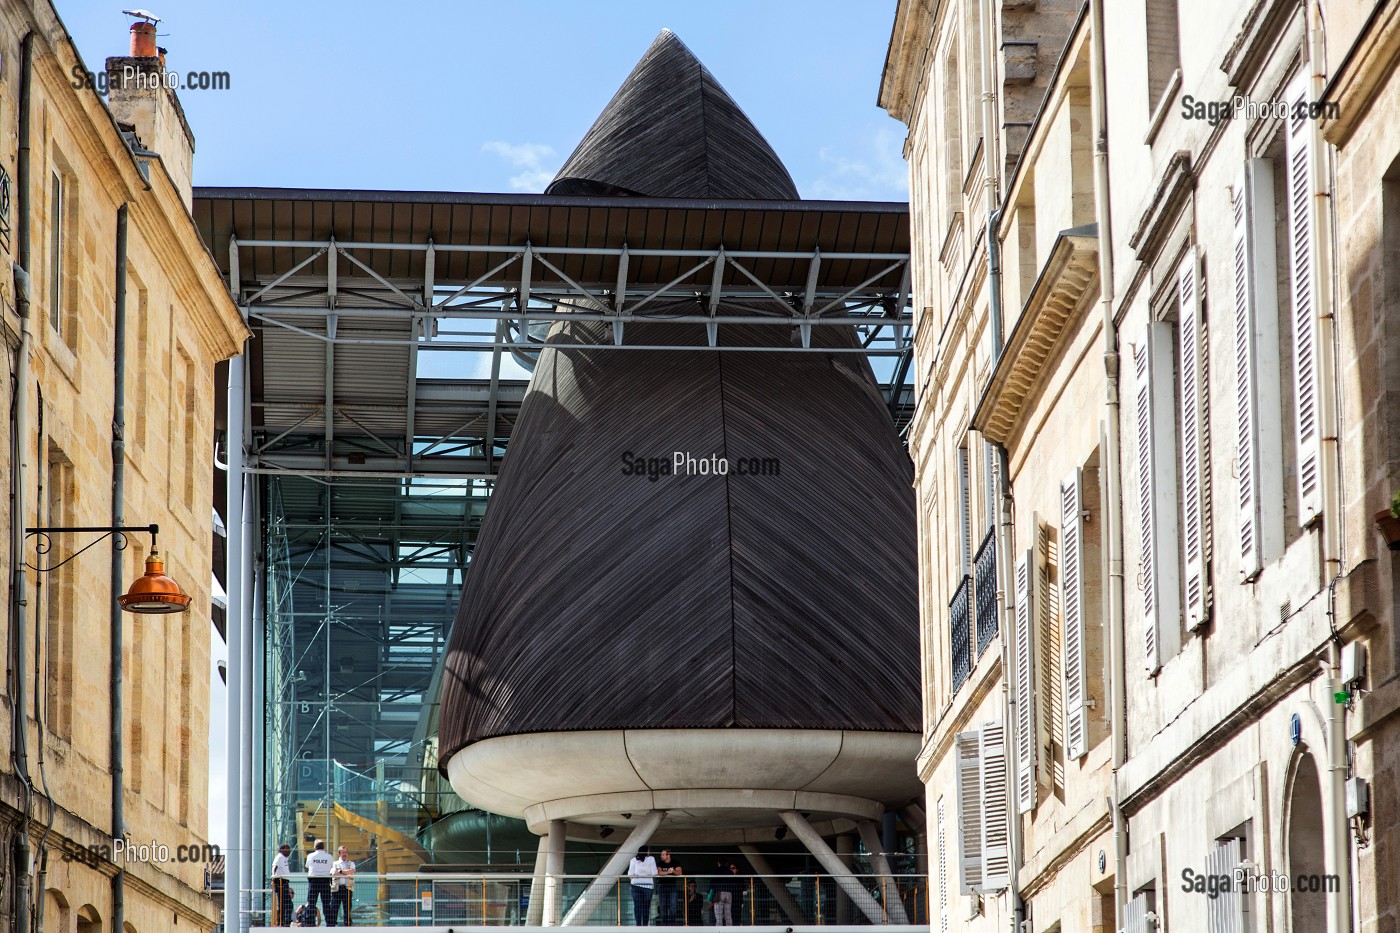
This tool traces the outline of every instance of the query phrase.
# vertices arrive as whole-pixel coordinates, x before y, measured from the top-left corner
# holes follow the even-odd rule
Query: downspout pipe
[[[34,33],[26,33],[21,46],[21,72],[18,112],[17,210],[18,257],[13,271],[15,301],[21,327],[15,374],[12,422],[11,485],[11,584],[10,589],[13,644],[18,660],[14,667],[12,742],[11,753],[24,796],[20,826],[14,845],[16,876],[13,913],[17,930],[27,933],[30,926],[32,853],[28,834],[29,802],[32,794],[27,753],[27,724],[24,647],[27,643],[26,608],[26,577],[23,564],[28,464],[30,354],[32,342],[30,296],[31,231],[30,164]]]
[[[129,206],[124,202],[118,209],[116,218],[114,333],[114,382],[112,434],[112,467],[111,512],[112,526],[124,526],[124,500],[127,256]],[[124,619],[118,599],[124,592],[123,579],[122,541],[113,535],[111,552],[110,681],[111,710],[110,717],[110,755],[112,827],[111,832],[113,840],[125,838],[126,830],[124,812],[124,698],[123,665]],[[112,930],[124,931],[125,895],[125,871],[123,862],[118,862],[112,881]]]
[[[1091,19],[1091,93],[1094,140],[1094,179],[1103,344],[1105,376],[1105,442],[1101,457],[1105,500],[1103,507],[1108,554],[1108,584],[1105,602],[1109,655],[1108,676],[1109,724],[1112,747],[1111,815],[1114,857],[1115,929],[1121,929],[1127,898],[1127,828],[1120,801],[1119,774],[1126,760],[1126,729],[1124,639],[1125,600],[1121,486],[1119,340],[1114,310],[1115,295],[1112,216],[1110,196],[1108,123],[1106,84],[1106,46],[1104,32],[1104,0],[1089,0]]]
[[[227,404],[227,455],[226,575],[227,586],[226,639],[228,659],[226,707],[226,787],[225,848],[227,852],[224,906],[224,929],[230,933],[239,933],[243,928],[243,890],[240,805],[243,764],[241,759],[242,687],[244,659],[242,655],[243,604],[244,600],[243,571],[244,452],[243,439],[245,371],[244,357],[241,353],[229,360]]]
[[[1330,576],[1328,612],[1334,636],[1329,643],[1323,669],[1327,687],[1327,808],[1325,858],[1329,861],[1328,872],[1338,877],[1338,894],[1328,899],[1328,930],[1332,933],[1348,933],[1352,928],[1352,855],[1349,823],[1345,808],[1345,788],[1348,772],[1345,706],[1334,699],[1343,689],[1340,679],[1341,639],[1335,635],[1336,623],[1334,613],[1336,583],[1344,571],[1344,532],[1339,407],[1335,362],[1337,331],[1333,291],[1338,281],[1333,259],[1330,191],[1334,191],[1329,150],[1323,141],[1320,121],[1313,121],[1309,140],[1311,173],[1310,186],[1313,193],[1312,231],[1316,249],[1313,281],[1317,284],[1320,407],[1324,426],[1323,486],[1324,492],[1323,550]],[[1309,100],[1324,100],[1326,93],[1326,26],[1321,5],[1314,1],[1305,3],[1308,48]]]

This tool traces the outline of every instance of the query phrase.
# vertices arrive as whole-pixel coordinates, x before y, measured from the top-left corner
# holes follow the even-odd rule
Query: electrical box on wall
[[[1369,811],[1369,784],[1364,778],[1352,777],[1346,781],[1345,790],[1346,813],[1349,818],[1367,815]]]
[[[1341,653],[1341,681],[1344,686],[1350,686],[1363,680],[1365,676],[1366,658],[1366,650],[1365,645],[1359,642],[1351,642],[1343,646]]]

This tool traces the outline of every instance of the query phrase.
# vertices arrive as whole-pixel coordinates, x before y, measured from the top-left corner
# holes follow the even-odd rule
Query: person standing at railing
[[[703,897],[699,892],[697,884],[693,881],[687,883],[687,891],[685,905],[686,925],[691,926],[704,926],[704,910],[705,902]]]
[[[289,926],[292,920],[293,908],[290,861],[291,846],[283,842],[273,860],[271,875],[271,882],[273,901],[273,926]]]
[[[354,861],[350,860],[347,847],[342,845],[338,849],[337,858],[333,864],[331,885],[332,891],[331,906],[328,918],[328,926],[336,926],[341,909],[344,913],[344,926],[352,925],[351,919],[352,899],[356,867]]]
[[[314,842],[313,852],[306,859],[308,882],[308,895],[307,906],[316,906],[318,896],[320,900],[320,909],[328,921],[327,926],[335,926],[331,895],[331,880],[333,859],[325,849],[325,842],[319,839]]]
[[[712,905],[716,926],[734,926],[733,909],[742,892],[742,880],[738,875],[738,865],[721,861],[720,874],[711,880]]]
[[[656,861],[650,854],[648,846],[642,846],[629,863],[628,874],[633,905],[634,920],[637,925],[645,926],[649,924],[651,905],[653,897],[655,880],[659,870]]]
[[[658,923],[663,926],[680,925],[681,921],[680,908],[680,897],[683,884],[683,869],[673,858],[669,849],[663,849],[657,862],[658,876],[655,889],[658,902]]]

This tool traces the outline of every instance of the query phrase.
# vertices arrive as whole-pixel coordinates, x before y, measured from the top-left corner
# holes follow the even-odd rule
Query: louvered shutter
[[[981,778],[983,846],[983,876],[982,891],[987,894],[1001,891],[1009,885],[1010,861],[1010,838],[1006,731],[1002,723],[988,722],[983,725],[981,732]]]
[[[1153,933],[1155,925],[1150,917],[1151,911],[1150,897],[1144,892],[1133,897],[1123,908],[1123,924],[1122,933]]]
[[[1243,856],[1242,840],[1235,838],[1218,842],[1206,860],[1206,875],[1211,876],[1220,876],[1228,880],[1228,884],[1222,884],[1218,895],[1207,900],[1207,933],[1244,933],[1246,898],[1236,878],[1236,871],[1239,867]]]
[[[1240,520],[1240,572],[1244,580],[1252,580],[1267,562],[1282,552],[1282,456],[1279,391],[1273,177],[1268,160],[1250,160],[1232,190],[1232,291],[1236,384],[1237,489]]]
[[[1035,727],[1035,708],[1036,702],[1034,658],[1034,577],[1036,573],[1034,549],[1028,549],[1016,563],[1014,572],[1015,608],[1016,795],[1017,813],[1031,812],[1036,802],[1036,775],[1037,739]]]
[[[1287,183],[1287,231],[1289,250],[1296,427],[1299,518],[1301,524],[1309,525],[1321,512],[1321,438],[1317,330],[1316,283],[1312,266],[1313,238],[1312,226],[1313,196],[1311,177],[1310,127],[1307,118],[1297,112],[1300,103],[1306,109],[1307,93],[1306,74],[1301,74],[1286,90],[1284,101],[1289,108],[1285,144]]]
[[[1082,531],[1083,502],[1080,470],[1076,469],[1061,485],[1061,571],[1064,661],[1066,736],[1066,753],[1069,758],[1077,758],[1087,753],[1087,687],[1086,678],[1084,600],[1084,565]]]
[[[977,893],[983,882],[981,775],[981,754],[979,733],[958,733],[957,740],[957,778],[959,865],[959,887],[962,894]]]
[[[940,796],[936,802],[937,873],[938,900],[940,917],[939,926],[941,933],[947,933],[949,926],[949,896],[947,874],[947,848],[944,797]]]
[[[960,555],[963,576],[972,573],[972,549],[970,499],[970,467],[968,450],[965,446],[958,448],[959,513]]]
[[[1201,423],[1202,376],[1200,311],[1196,249],[1190,248],[1177,272],[1178,324],[1180,375],[1180,409],[1182,448],[1182,479],[1183,566],[1185,590],[1185,619],[1188,629],[1194,629],[1205,621],[1205,567],[1204,563],[1206,508],[1203,495],[1202,469],[1209,461],[1203,450]]]
[[[1036,531],[1032,608],[1035,612],[1035,627],[1039,630],[1041,667],[1037,669],[1037,680],[1041,695],[1041,704],[1037,721],[1037,743],[1041,753],[1042,772],[1039,776],[1048,786],[1055,783],[1054,767],[1058,756],[1057,747],[1063,748],[1063,707],[1062,678],[1059,673],[1063,665],[1062,630],[1057,617],[1051,588],[1050,527],[1037,512],[1033,514],[1033,526]]]
[[[1133,347],[1134,383],[1134,459],[1136,463],[1141,564],[1140,587],[1143,597],[1145,667],[1150,674],[1160,669],[1164,657],[1175,650],[1179,608],[1178,561],[1175,545],[1176,520],[1174,426],[1170,406],[1161,403],[1156,374],[1171,372],[1169,326],[1156,322],[1150,324],[1144,339]]]

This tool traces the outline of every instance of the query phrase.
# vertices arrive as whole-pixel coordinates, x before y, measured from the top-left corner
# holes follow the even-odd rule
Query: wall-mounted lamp
[[[133,582],[126,594],[118,598],[119,605],[125,611],[140,614],[163,614],[188,611],[192,598],[164,573],[164,561],[160,558],[156,545],[158,525],[152,524],[147,526],[75,526],[26,528],[26,537],[38,537],[37,552],[42,555],[49,552],[52,546],[51,535],[61,533],[98,534],[98,537],[59,563],[46,566],[24,564],[40,573],[48,573],[66,564],[107,537],[115,536],[118,550],[125,548],[128,533],[149,533],[151,537],[151,549],[145,561],[145,574]]]

